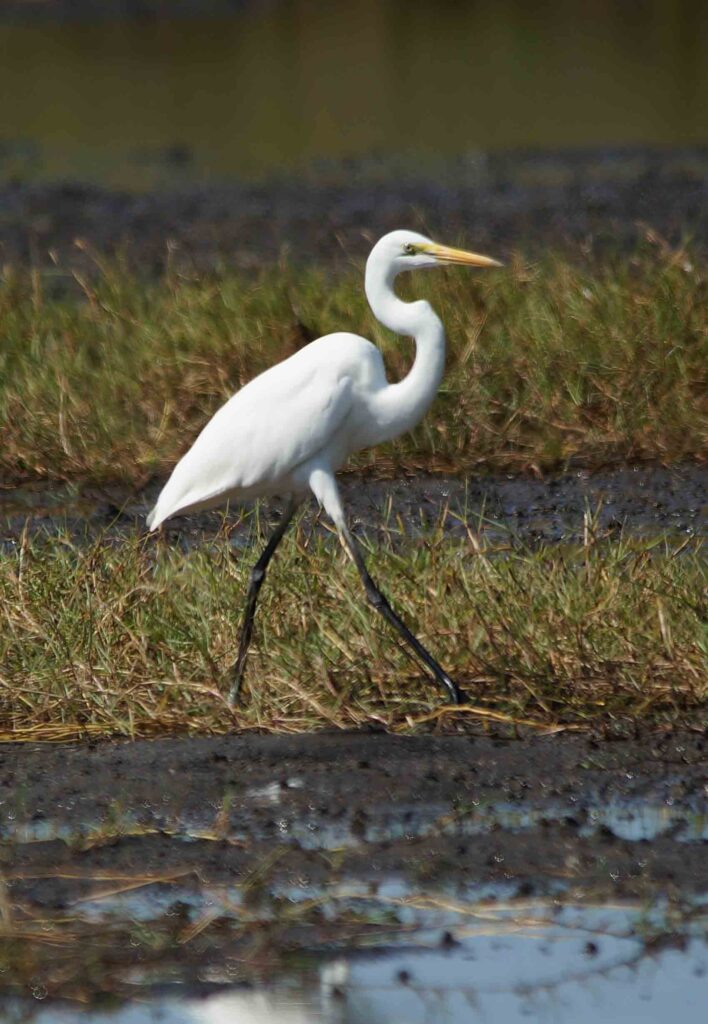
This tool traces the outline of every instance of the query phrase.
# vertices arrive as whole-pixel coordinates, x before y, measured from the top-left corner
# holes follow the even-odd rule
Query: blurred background
[[[233,186],[279,186],[296,181],[315,186],[368,187],[349,210],[337,199],[338,215],[327,229],[347,228],[355,214],[375,232],[404,215],[389,196],[373,194],[373,185],[427,182],[432,189],[470,187],[481,201],[480,231],[510,241],[547,230],[549,217],[574,237],[615,229],[603,215],[634,221],[651,216],[661,231],[702,233],[706,194],[708,127],[708,7],[702,0],[588,0],[573,4],[554,0],[356,0],[324,3],[306,0],[7,0],[0,7],[0,181],[5,224],[0,240],[15,255],[26,256],[32,246],[9,227],[21,216],[35,221],[33,246],[62,245],[61,213],[41,206],[48,193],[34,190],[32,209],[18,208],[17,188],[69,182],[131,194],[170,190],[204,201],[204,189],[222,189],[219,211],[200,211],[212,225],[212,244],[233,247],[237,238],[219,239],[223,217],[261,214],[251,190],[249,211],[234,206]],[[83,195],[64,195],[79,229],[108,244],[136,230],[133,206],[101,211],[107,224],[94,225]],[[425,223],[451,220],[467,229],[467,208],[448,193],[419,192],[401,200],[420,209]],[[184,207],[167,233],[183,233],[195,213]],[[315,198],[304,196],[300,215],[312,221]],[[279,230],[292,239],[290,207]],[[669,194],[657,196],[656,176],[663,177]],[[320,196],[328,212],[334,200]],[[149,217],[165,217],[151,206]]]
[[[1,155],[4,176],[76,178],[139,188],[172,178],[210,180],[277,175],[331,160],[402,155],[414,165],[491,150],[616,145],[683,146],[708,142],[708,5],[698,0],[589,0],[575,4],[554,0],[531,4],[518,0],[352,0],[324,3],[313,0],[150,2],[70,0],[27,0],[10,4],[0,33]]]

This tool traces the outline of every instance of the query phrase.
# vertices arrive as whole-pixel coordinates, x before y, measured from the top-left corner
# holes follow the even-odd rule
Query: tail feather
[[[161,522],[158,516],[158,506],[156,505],[146,517],[146,525],[151,532],[158,528]]]
[[[158,497],[156,504],[146,517],[146,525],[150,531],[155,531],[164,522],[174,516],[196,511],[212,508],[224,502],[229,496],[229,491],[221,488],[215,489],[211,492],[189,491],[181,493],[173,476],[167,483]]]

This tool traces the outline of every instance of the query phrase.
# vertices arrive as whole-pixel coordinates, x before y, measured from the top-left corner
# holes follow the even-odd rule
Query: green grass
[[[405,730],[438,716],[441,699],[363,600],[358,581],[336,545],[300,531],[280,551],[263,594],[245,704],[233,714],[225,703],[250,559],[231,560],[226,535],[186,556],[151,541],[105,539],[77,548],[66,538],[28,542],[0,559],[0,730],[6,738],[149,733],[240,728],[295,731],[327,724],[351,728],[372,720]],[[447,322],[450,345],[446,377],[434,408],[415,432],[353,461],[386,474],[400,469],[465,472],[482,469],[542,470],[628,459],[701,459],[708,449],[708,310],[705,268],[694,256],[648,248],[600,265],[571,264],[553,256],[537,267],[517,261],[504,271],[476,275],[459,271],[419,274],[402,283],[403,294],[428,296]],[[132,275],[117,261],[57,299],[41,275],[6,271],[0,287],[0,473],[4,483],[45,479],[137,485],[167,472],[217,406],[237,387],[303,343],[302,322],[316,334],[346,327],[381,343],[392,379],[405,373],[413,355],[410,341],[393,338],[373,321],[362,292],[361,267],[334,278],[316,270],[275,269],[194,279],[172,273],[153,283]],[[377,574],[389,584],[394,604],[470,694],[474,706],[444,719],[452,724],[484,720],[579,728],[636,722],[695,724],[706,699],[705,561],[695,547],[673,550],[669,541],[589,541],[585,547],[480,552],[474,537],[461,544],[440,531],[376,553]]]
[[[0,728],[3,738],[72,738],[83,735],[140,735],[169,731],[221,731],[233,728],[296,731],[323,726],[352,728],[373,720],[394,729],[410,729],[437,716],[443,700],[435,685],[408,659],[387,627],[365,603],[356,575],[333,538],[306,533],[302,525],[283,543],[263,589],[246,684],[247,700],[233,714],[225,702],[228,669],[233,662],[250,558],[232,559],[226,533],[186,556],[153,539],[102,540],[77,549],[67,540],[27,541],[0,561]],[[375,568],[399,611],[470,694],[472,708],[444,714],[448,723],[496,721],[554,727],[621,727],[633,722],[697,726],[706,709],[708,644],[704,611],[705,560],[700,550],[683,542],[592,539],[581,546],[484,551],[471,530],[467,541],[453,540],[441,528],[397,553],[395,544],[378,549]]]
[[[408,470],[557,469],[572,463],[595,464],[628,459],[702,459],[708,449],[708,309],[705,267],[695,256],[645,249],[598,266],[574,265],[553,256],[535,267],[516,260],[507,270],[475,274],[460,270],[413,275],[402,286],[403,294],[429,296],[447,324],[450,345],[447,371],[438,399],[417,431],[361,457],[354,464],[384,471]],[[69,298],[53,298],[41,275],[7,270],[0,284],[0,474],[5,483],[44,478],[139,485],[155,474],[165,474],[196,435],[210,414],[240,385],[303,343],[299,320],[317,335],[340,328],[361,332],[381,344],[392,379],[405,373],[413,356],[410,340],[394,338],[375,323],[363,297],[361,267],[331,279],[319,270],[270,269],[248,277],[231,272],[199,280],[171,274],[152,284],[132,275],[119,263],[102,267],[92,283],[81,280]]]

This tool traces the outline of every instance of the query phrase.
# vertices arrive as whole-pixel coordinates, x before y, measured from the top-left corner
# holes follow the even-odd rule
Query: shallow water
[[[578,7],[556,0],[532,7],[518,0],[474,4],[361,0],[340,4],[317,4],[310,1],[193,4],[190,18],[161,17],[96,17],[97,4],[43,3],[10,5],[31,17],[0,22],[0,94],[13,97],[4,107],[0,138],[0,177],[76,178],[132,187],[171,182],[280,174],[323,161],[370,156],[374,167],[381,151],[402,154],[398,175],[413,177],[447,154],[464,154],[472,181],[485,168],[479,152],[508,148],[620,144],[682,145],[708,142],[705,114],[708,101],[708,7],[688,0],[650,0],[641,7],[593,2]],[[64,20],[30,16],[52,9],[75,15]],[[199,8],[220,11],[221,17],[199,17]]]
[[[636,1018],[648,1024],[663,1024],[677,1014],[685,1024],[704,1021],[708,950],[704,935],[705,922],[695,921],[672,939],[652,940],[663,909],[625,905],[558,905],[543,900],[521,903],[469,905],[460,909],[409,913],[404,935],[383,950],[312,958],[308,966],[254,992],[250,987],[227,988],[228,971],[210,970],[206,989],[197,997],[172,990],[104,1011],[92,1007],[90,1019],[125,1024],[232,1024],[305,1024],[310,1021],[330,1024],[461,1024],[472,1019],[506,1024],[532,1020],[596,1024],[598,1020],[627,1021]],[[35,1005],[20,1003],[7,1005],[5,1020],[38,1024],[68,1024],[85,1019],[85,1009],[67,1004],[42,1006],[43,990],[38,986]]]
[[[629,842],[648,842],[667,835],[675,842],[708,842],[708,809],[702,796],[675,802],[668,789],[664,802],[653,801],[641,795],[609,798],[584,795],[582,801],[518,803],[486,798],[471,799],[467,806],[454,808],[448,803],[370,804],[365,821],[357,814],[342,814],[334,821],[313,806],[304,817],[301,806],[291,807],[286,795],[292,787],[275,781],[266,793],[250,791],[236,805],[228,820],[221,819],[217,838],[231,842],[256,841],[290,843],[305,851],[330,851],[440,835],[472,837],[499,831],[518,833],[559,824],[573,829],[581,836],[594,836],[598,831]],[[214,823],[216,808],[208,808],[203,817],[171,816],[150,807],[140,811],[123,813],[113,826],[121,836],[155,833],[186,842],[216,838]],[[108,823],[100,818],[64,826],[56,820],[17,821],[15,812],[5,809],[6,800],[0,800],[0,812],[5,816],[0,827],[0,840],[24,843],[48,842],[58,838],[69,843],[102,835]],[[263,818],[250,812],[263,807],[274,812]],[[71,804],[57,807],[59,813],[72,810]]]

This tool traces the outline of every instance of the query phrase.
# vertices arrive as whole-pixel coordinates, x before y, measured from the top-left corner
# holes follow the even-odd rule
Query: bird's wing
[[[147,522],[152,530],[166,519],[178,513],[214,505],[240,491],[255,493],[273,488],[299,465],[321,451],[351,410],[353,381],[352,368],[347,359],[333,359],[326,363],[306,355],[306,348],[293,357],[269,369],[241,389],[209,421],[191,448],[176,466]]]

